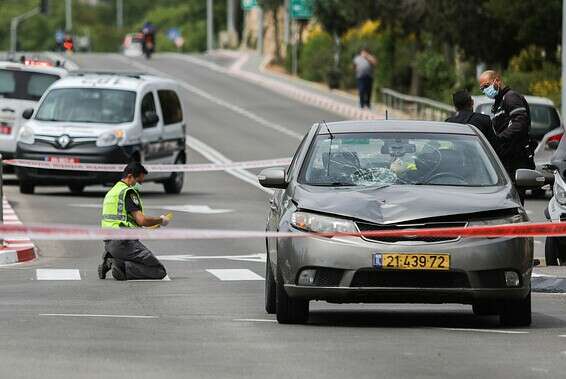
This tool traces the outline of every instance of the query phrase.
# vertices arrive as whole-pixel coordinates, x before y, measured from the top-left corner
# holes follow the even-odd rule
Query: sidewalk
[[[532,280],[532,291],[535,292],[560,293],[566,293],[566,266],[544,266],[542,267],[538,266],[533,269]]]
[[[0,245],[0,266],[30,261],[36,259],[36,247],[30,239],[26,238],[21,238],[19,239],[12,239],[3,241],[3,245]],[[22,224],[17,215],[7,200],[4,197],[3,202],[3,217],[5,225],[20,225]]]

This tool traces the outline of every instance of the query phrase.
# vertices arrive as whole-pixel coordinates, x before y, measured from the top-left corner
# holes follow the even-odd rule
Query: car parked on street
[[[304,138],[288,168],[264,169],[257,178],[264,187],[276,189],[271,201],[266,230],[293,233],[355,233],[379,230],[456,227],[520,223],[529,221],[517,191],[490,145],[477,129],[469,125],[420,121],[353,121],[315,124]],[[319,300],[335,303],[405,302],[410,303],[470,303],[477,315],[499,314],[502,325],[527,326],[531,321],[530,277],[533,265],[533,238],[445,238],[440,236],[416,237],[411,235],[397,238],[350,236],[346,237],[270,238],[266,240],[267,256],[265,290],[266,311],[277,315],[280,323],[302,323],[308,320],[310,300]],[[518,170],[517,185],[535,188],[544,177],[534,170]]]
[[[0,153],[4,159],[10,159],[14,157],[16,150],[18,132],[25,121],[22,116],[24,109],[35,107],[48,87],[61,78],[67,75],[67,71],[60,67],[56,67],[49,62],[23,58],[22,62],[0,61]]]
[[[111,73],[77,72],[54,84],[46,93],[38,105],[37,112],[30,108],[23,113],[29,120],[19,133],[16,155],[17,159],[25,159],[64,163],[124,163],[135,161],[151,164],[178,164],[186,162],[185,145],[186,128],[183,109],[178,94],[178,86],[174,81],[155,76],[136,73]],[[99,184],[114,184],[120,177],[120,173],[102,172],[85,172],[17,167],[16,172],[20,181],[20,192],[30,194],[38,185],[66,185],[74,192],[82,192],[85,186]],[[183,172],[169,173],[150,173],[145,180],[162,183],[167,193],[180,193],[183,186]]]

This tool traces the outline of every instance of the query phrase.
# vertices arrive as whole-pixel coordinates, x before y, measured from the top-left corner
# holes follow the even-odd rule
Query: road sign
[[[313,13],[312,8],[312,0],[290,0],[290,14],[293,19],[308,19],[312,18]]]
[[[176,28],[170,28],[167,32],[167,36],[171,41],[175,41],[175,39],[176,39],[181,36],[181,35],[178,29]]]
[[[243,0],[241,1],[242,9],[245,11],[249,11],[252,9],[256,6],[257,6],[257,0]]]

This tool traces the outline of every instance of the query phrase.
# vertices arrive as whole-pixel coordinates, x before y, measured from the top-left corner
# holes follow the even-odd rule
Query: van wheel
[[[71,192],[71,193],[75,194],[79,194],[83,193],[85,187],[84,185],[76,184],[72,184],[68,186]]]
[[[309,300],[297,299],[289,297],[285,290],[283,283],[283,279],[280,273],[278,273],[276,284],[276,317],[278,322],[282,324],[302,324],[307,322],[309,317]]]
[[[523,326],[528,326],[532,323],[531,308],[531,292],[523,299],[515,300],[517,299],[503,301],[502,308],[500,315],[500,324],[504,326],[514,326],[518,327]]]
[[[265,309],[268,314],[276,314],[276,285],[274,276],[272,270],[268,252],[267,255],[266,266],[265,289]]]
[[[173,172],[170,177],[163,183],[164,188],[166,193],[171,194],[177,194],[181,193],[184,183],[184,172]],[[185,157],[181,156],[176,159],[175,164],[181,164],[185,163]]]
[[[559,241],[557,237],[547,237],[545,243],[545,260],[547,266],[556,266],[559,264],[558,259],[560,251]]]
[[[34,192],[35,186],[32,182],[24,181],[20,181],[19,185],[20,193],[25,194],[33,194]]]
[[[493,302],[477,302],[472,305],[472,307],[473,311],[476,316],[487,316],[496,315],[499,313],[497,303]]]

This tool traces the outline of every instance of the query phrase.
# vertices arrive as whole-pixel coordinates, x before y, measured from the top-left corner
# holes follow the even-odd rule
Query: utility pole
[[[264,21],[264,16],[262,7],[258,6],[257,8],[258,14],[258,33],[257,46],[257,50],[260,55],[263,55],[263,49]]]
[[[66,30],[67,32],[71,32],[72,30],[72,0],[66,0],[66,8],[65,6],[66,12]]]
[[[25,20],[40,13],[40,9],[41,8],[37,7],[21,15],[12,18],[10,26],[10,52],[15,53],[17,49],[17,29],[20,22]]]
[[[207,50],[210,51],[213,49],[213,34],[214,30],[213,23],[213,0],[207,0]]]
[[[235,4],[234,0],[227,0],[227,29],[230,34],[236,33],[235,28],[235,18],[234,20],[235,12]]]
[[[123,26],[123,0],[117,0],[116,3],[116,16],[117,18],[116,23],[118,28],[122,28]]]
[[[284,5],[285,10],[284,11],[284,40],[286,49],[288,45],[290,40],[290,21],[289,6],[290,8],[289,0],[285,0]]]
[[[564,123],[566,119],[566,0],[563,0],[562,7],[562,35],[561,58],[562,69],[561,82],[561,112],[562,122]]]

